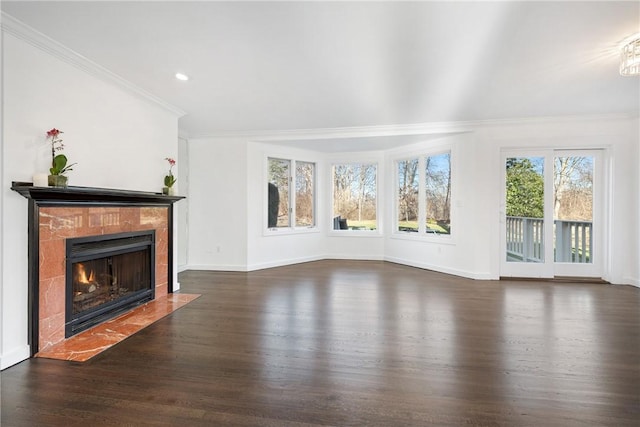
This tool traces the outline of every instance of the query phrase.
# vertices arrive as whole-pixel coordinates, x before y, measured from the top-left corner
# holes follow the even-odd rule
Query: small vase
[[[61,188],[67,187],[68,183],[68,177],[63,175],[49,175],[48,178],[48,185],[51,187],[63,187]]]
[[[175,189],[172,187],[163,187],[162,192],[162,194],[172,196],[176,195],[175,194]]]
[[[47,187],[48,185],[48,175],[45,173],[38,173],[33,175],[33,186],[36,187]]]

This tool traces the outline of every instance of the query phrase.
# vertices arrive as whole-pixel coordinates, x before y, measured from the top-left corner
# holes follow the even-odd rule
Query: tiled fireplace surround
[[[172,294],[172,241],[173,203],[183,198],[179,196],[167,196],[155,193],[79,187],[60,188],[32,187],[30,183],[14,183],[11,187],[29,200],[29,298],[30,343],[32,355],[65,341],[65,307],[66,239],[71,238],[150,230],[155,230],[155,299]]]
[[[41,351],[65,339],[65,251],[66,239],[71,238],[156,229],[155,256],[155,298],[166,296],[168,292],[168,207],[44,207],[39,210],[39,293],[38,297],[39,349]]]

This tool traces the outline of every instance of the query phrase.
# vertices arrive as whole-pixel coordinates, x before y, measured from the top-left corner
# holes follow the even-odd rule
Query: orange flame
[[[77,283],[88,284],[95,282],[95,278],[94,273],[93,271],[90,272],[88,276],[85,268],[83,264],[82,263],[78,263],[77,265],[76,263],[76,281]]]

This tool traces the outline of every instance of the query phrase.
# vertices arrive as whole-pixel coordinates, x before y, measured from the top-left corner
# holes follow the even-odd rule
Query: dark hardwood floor
[[[183,293],[203,293],[202,297],[87,362],[81,363],[32,358],[1,373],[2,426],[135,426],[147,424],[185,426],[640,426],[640,288],[599,284],[492,281],[474,281],[389,263],[357,261],[322,261],[249,273],[187,271],[179,276]]]

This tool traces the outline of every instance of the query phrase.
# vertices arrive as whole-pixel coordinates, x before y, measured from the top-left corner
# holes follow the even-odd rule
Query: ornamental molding
[[[247,140],[255,142],[272,142],[321,139],[340,139],[387,136],[409,136],[414,135],[437,136],[446,136],[454,134],[469,133],[492,128],[513,126],[590,123],[601,121],[626,121],[640,118],[640,113],[636,112],[620,113],[589,115],[555,116],[547,116],[516,118],[464,121],[440,122],[432,122],[409,124],[310,129],[293,129],[287,130],[226,132],[203,134],[188,134],[189,139],[230,139]]]
[[[31,27],[10,15],[4,12],[0,12],[0,27],[3,33],[11,35],[72,66],[107,83],[113,84],[127,92],[156,105],[174,114],[178,117],[184,116],[186,112],[137,86],[100,65]]]

